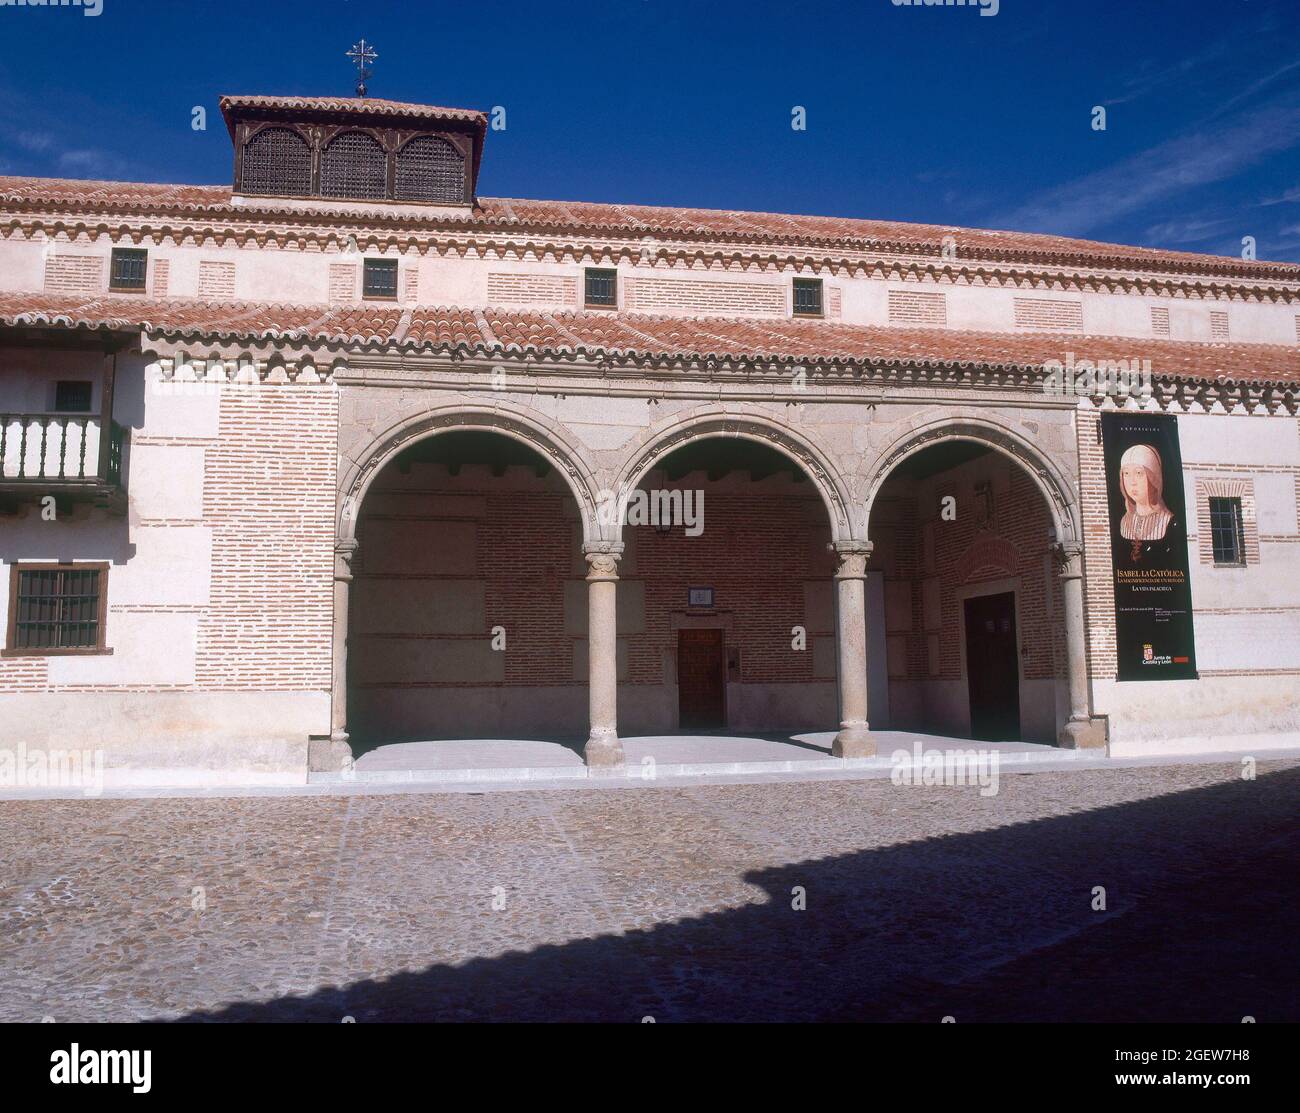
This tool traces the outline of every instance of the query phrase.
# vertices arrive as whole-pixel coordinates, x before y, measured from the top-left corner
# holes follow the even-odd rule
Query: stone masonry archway
[[[866,520],[855,513],[850,490],[830,456],[807,440],[801,432],[764,414],[717,409],[697,412],[652,431],[633,451],[618,474],[613,488],[622,497],[636,489],[656,462],[673,450],[698,440],[713,437],[737,437],[768,445],[786,456],[801,468],[819,492],[829,514],[833,542],[846,542],[865,537],[861,527]]]
[[[867,728],[866,641],[863,610],[866,544],[846,483],[828,455],[805,439],[799,431],[764,414],[713,409],[685,417],[650,432],[628,457],[613,484],[621,505],[631,498],[657,465],[706,441],[744,441],[786,461],[811,484],[822,504],[828,528],[821,561],[811,561],[803,574],[827,579],[828,622],[835,632],[827,671],[836,681],[839,728],[832,751],[837,756],[871,756],[876,748]],[[608,579],[618,581],[616,553],[606,573]],[[740,669],[727,658],[728,686]],[[687,627],[698,625],[689,614],[677,617]],[[611,653],[616,639],[610,634]]]
[[[348,727],[348,678],[349,612],[354,556],[358,549],[357,526],[361,505],[377,479],[407,449],[449,433],[479,432],[498,435],[523,445],[553,469],[573,496],[581,539],[580,546],[583,553],[601,552],[611,544],[602,538],[597,516],[597,488],[591,468],[577,444],[558,426],[537,415],[502,405],[484,406],[453,404],[408,416],[369,441],[354,457],[345,457],[340,473],[335,556],[331,730],[328,745],[314,744],[310,760],[312,769],[338,769],[352,758]]]
[[[874,501],[882,485],[904,460],[931,445],[949,441],[972,441],[987,445],[1021,465],[1035,483],[1052,510],[1057,542],[1064,544],[1079,543],[1082,536],[1077,487],[1058,466],[1020,435],[993,421],[969,418],[939,418],[903,435],[881,452],[871,471],[873,477],[865,495],[864,521],[869,520]]]
[[[1064,677],[1068,709],[1054,737],[1057,744],[1069,748],[1104,745],[1104,723],[1093,718],[1087,672],[1083,598],[1083,549],[1077,485],[1067,465],[1054,461],[1019,434],[995,422],[979,418],[940,418],[907,432],[879,453],[866,493],[865,511],[874,528],[877,503],[887,483],[942,447],[971,446],[1011,461],[1013,473],[1032,486],[1042,503],[1048,528],[1037,544],[1040,554],[1052,554],[1054,571],[1059,579],[1059,609],[1052,613],[1053,624],[1064,631]],[[970,543],[962,555],[961,567],[973,575],[978,570],[983,579],[1012,592],[1017,584],[1014,548],[989,531]],[[1000,580],[993,574],[1000,569],[1004,575]],[[977,594],[972,587],[960,594]],[[941,636],[936,630],[930,641]]]

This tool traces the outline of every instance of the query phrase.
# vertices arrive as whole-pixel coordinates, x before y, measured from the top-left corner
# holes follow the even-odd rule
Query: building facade
[[[121,778],[296,780],[382,742],[441,737],[583,737],[593,767],[621,763],[620,732],[835,730],[837,756],[869,756],[885,728],[1141,753],[1300,745],[1300,267],[1019,234],[848,219],[479,197],[476,181],[489,129],[482,113],[365,99],[229,97],[222,104],[235,152],[233,188],[0,178],[0,614],[0,735],[6,745],[98,747]],[[1154,552],[1183,569],[1165,603],[1132,602],[1130,571]],[[1122,459],[1106,455],[1123,430],[1140,430]]]

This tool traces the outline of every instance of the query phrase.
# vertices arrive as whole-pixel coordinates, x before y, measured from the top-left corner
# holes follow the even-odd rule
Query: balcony
[[[110,422],[108,437],[102,436],[103,420],[98,415],[48,414],[0,414],[0,513],[15,513],[23,505],[53,495],[60,510],[76,503],[89,503],[118,514],[127,508],[122,465],[126,430],[116,422]]]

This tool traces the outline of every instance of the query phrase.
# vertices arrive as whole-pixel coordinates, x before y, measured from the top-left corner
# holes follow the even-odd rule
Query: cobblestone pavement
[[[713,1019],[1014,1020],[1300,1020],[1296,975],[1300,924],[1300,760],[1262,763],[1255,781],[1242,781],[1238,765],[1194,765],[1003,776],[999,795],[983,799],[975,788],[901,787],[882,780],[448,794],[0,802],[0,1020],[254,1019],[479,1019],[670,1021]],[[1105,887],[1106,911],[1093,910],[1095,886]]]

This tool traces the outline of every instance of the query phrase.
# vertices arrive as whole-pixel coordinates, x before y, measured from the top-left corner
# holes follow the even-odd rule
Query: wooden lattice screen
[[[311,152],[307,143],[298,133],[286,128],[268,128],[257,133],[244,147],[242,166],[242,190],[246,193],[285,195],[303,195],[311,192]]]
[[[375,139],[360,132],[343,132],[324,148],[321,164],[320,192],[323,196],[347,198],[382,199],[386,197],[386,159],[383,149]]]
[[[465,184],[465,166],[463,156],[447,141],[437,137],[423,136],[413,139],[400,149],[396,157],[395,182],[395,198],[401,200],[459,203],[464,200]]]

